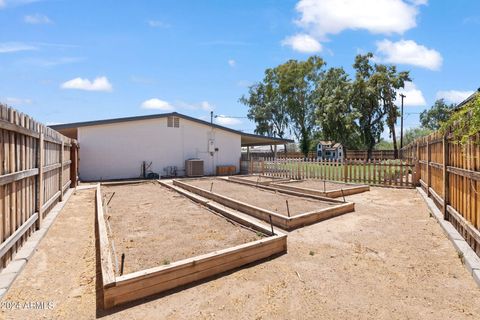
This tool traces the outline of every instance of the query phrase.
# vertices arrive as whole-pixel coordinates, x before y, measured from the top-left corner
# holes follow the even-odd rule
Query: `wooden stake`
[[[290,217],[290,212],[289,207],[288,200],[286,200],[286,204],[288,217]]]
[[[273,216],[269,215],[269,220],[271,227],[271,233],[273,237],[275,235],[273,226],[272,217]]]
[[[123,275],[124,271],[125,257],[125,253],[122,253],[121,258],[121,266],[120,275]]]

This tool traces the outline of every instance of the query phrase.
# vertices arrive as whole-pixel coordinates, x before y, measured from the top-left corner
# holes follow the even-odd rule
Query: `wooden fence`
[[[480,134],[473,135],[466,145],[460,145],[452,140],[452,135],[443,135],[437,132],[426,137],[420,138],[402,149],[402,156],[408,161],[417,163],[420,183],[425,192],[432,198],[439,209],[443,211],[444,218],[452,223],[479,256],[480,254],[480,194],[480,139]]]
[[[268,159],[245,161],[241,161],[241,173],[248,174],[254,173],[269,176],[296,179],[319,179],[323,180],[365,184],[382,186],[413,187],[416,183],[412,173],[414,166],[407,161],[399,160],[343,160],[345,161],[308,159],[306,160],[300,159],[266,158]]]
[[[345,150],[345,159],[365,160],[369,159],[367,158],[368,153],[367,150]],[[372,159],[381,160],[391,160],[395,159],[393,150],[372,150]],[[303,153],[299,152],[277,152],[276,158],[295,159],[305,159]],[[270,152],[262,152],[250,151],[249,153],[250,159],[274,158],[274,153]],[[317,157],[315,150],[308,153],[307,159],[316,159]],[[247,153],[243,152],[241,156],[243,160],[249,160]]]
[[[72,183],[70,176],[76,184],[76,142],[37,122],[28,116],[13,109],[0,104],[0,240],[0,270],[6,266],[26,240],[33,232],[41,227],[43,220],[56,203],[63,200],[63,195]]]

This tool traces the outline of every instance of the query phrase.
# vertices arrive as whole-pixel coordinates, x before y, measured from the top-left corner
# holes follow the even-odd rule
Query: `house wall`
[[[235,165],[238,173],[241,150],[241,135],[180,118],[180,128],[167,128],[167,118],[152,119],[91,126],[78,128],[79,154],[79,173],[80,179],[85,181],[114,179],[137,178],[141,176],[141,168],[143,161],[152,162],[150,170],[161,175],[165,174],[164,168],[171,166],[177,166],[179,176],[185,175],[185,159],[198,158],[204,160],[204,170],[206,175],[214,175],[217,165]],[[213,139],[215,148],[219,148],[212,156],[208,151],[208,145],[209,139]]]

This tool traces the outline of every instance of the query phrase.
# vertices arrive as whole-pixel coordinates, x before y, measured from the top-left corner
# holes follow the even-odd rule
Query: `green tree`
[[[257,134],[261,134],[273,137],[284,138],[288,130],[289,122],[285,102],[281,100],[283,98],[278,89],[279,83],[274,71],[274,70],[268,68],[265,72],[265,76],[262,82],[255,84],[250,87],[248,96],[243,96],[240,98],[240,102],[250,107],[247,116],[251,120],[257,124],[255,131]]]
[[[279,89],[286,104],[288,115],[293,132],[300,144],[300,148],[305,157],[307,157],[313,134],[316,128],[315,113],[317,88],[324,73],[323,69],[325,62],[319,56],[313,56],[304,61],[290,60],[274,69],[279,80]]]
[[[361,140],[363,145],[368,151],[368,158],[371,158],[372,151],[376,143],[380,141],[381,135],[384,129],[384,119],[385,113],[379,101],[377,90],[373,76],[375,71],[369,60],[373,59],[373,54],[369,53],[365,55],[357,55],[353,66],[356,71],[355,79],[353,83],[352,94],[352,106],[358,111],[358,122]]]
[[[409,72],[397,72],[396,66],[392,65],[388,66],[381,64],[375,64],[374,68],[375,72],[372,77],[373,83],[376,86],[377,94],[386,116],[386,123],[389,129],[393,144],[394,156],[398,159],[398,149],[395,129],[395,125],[399,116],[400,116],[399,109],[395,103],[398,88],[404,88],[406,81],[410,81]]]
[[[434,104],[429,110],[424,110],[420,115],[420,120],[422,127],[428,129],[433,130],[437,130],[441,127],[442,123],[446,122],[452,114],[456,104],[449,104],[445,103],[444,99],[437,99]]]
[[[317,98],[316,103],[317,105],[315,113],[317,123],[320,127],[319,138],[323,140],[329,140],[342,143],[347,149],[357,149],[359,145],[360,141],[358,125],[355,121],[358,117],[358,113],[352,107],[351,98],[352,100],[352,83],[343,68],[330,68],[321,79],[317,89]]]
[[[420,127],[414,127],[416,128],[411,128],[406,130],[404,134],[404,144],[405,146],[409,144],[418,138],[428,135],[433,132],[432,131],[432,130],[426,128]]]
[[[361,138],[364,145],[368,151],[368,157],[371,158],[372,151],[374,147],[380,140],[385,124],[388,126],[393,142],[393,148],[398,156],[398,150],[396,142],[395,123],[399,114],[398,108],[395,104],[396,94],[397,90],[404,87],[405,82],[410,80],[408,72],[397,72],[396,66],[387,66],[380,64],[375,64],[372,62],[373,56],[372,52],[364,55],[357,55],[353,66],[356,71],[356,76],[353,84],[352,103],[359,115],[357,120],[359,125]]]
[[[377,150],[393,150],[393,142],[389,140],[386,140],[382,139],[375,145],[374,149]]]

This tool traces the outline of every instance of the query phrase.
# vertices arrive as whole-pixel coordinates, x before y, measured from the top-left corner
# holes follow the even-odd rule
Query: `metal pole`
[[[288,217],[290,217],[290,213],[288,200],[286,200],[286,204]]]
[[[403,124],[404,114],[403,110],[404,106],[404,98],[407,96],[402,93],[400,94],[401,100],[401,124],[400,141],[400,149],[404,148],[403,147]]]

